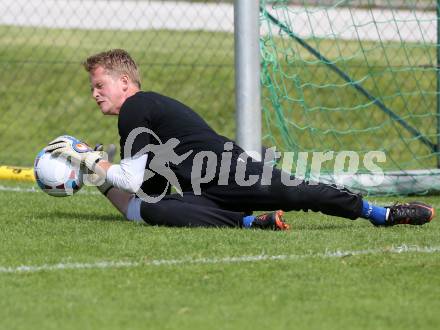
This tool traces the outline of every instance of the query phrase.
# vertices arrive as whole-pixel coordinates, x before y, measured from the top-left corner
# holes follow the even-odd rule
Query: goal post
[[[259,31],[259,5],[258,1],[252,0],[235,0],[234,5],[234,18],[235,80],[236,126],[236,141],[245,151],[261,151],[261,125],[260,60]]]

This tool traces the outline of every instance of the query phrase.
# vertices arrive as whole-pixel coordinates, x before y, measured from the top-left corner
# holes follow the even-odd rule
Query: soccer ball
[[[34,163],[34,173],[37,184],[44,192],[52,196],[61,197],[70,196],[79,191],[83,184],[83,173],[79,164],[74,163],[70,160],[61,156],[55,156],[43,150],[38,153]]]

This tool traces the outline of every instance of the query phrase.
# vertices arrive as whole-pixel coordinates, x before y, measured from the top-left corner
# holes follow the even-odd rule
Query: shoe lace
[[[267,220],[269,216],[269,214],[263,214],[256,216],[256,220],[261,221],[259,222],[263,222],[267,221]]]
[[[416,216],[417,209],[415,207],[411,207],[411,206],[412,205],[395,203],[391,208],[391,213],[393,220],[398,220],[402,218],[404,218]]]

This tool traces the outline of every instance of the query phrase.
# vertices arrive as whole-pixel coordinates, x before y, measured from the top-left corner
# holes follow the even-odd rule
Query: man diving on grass
[[[369,220],[374,226],[392,226],[400,224],[422,225],[431,221],[435,215],[433,207],[422,202],[399,203],[389,206],[374,205],[360,195],[334,185],[297,179],[289,174],[292,185],[284,185],[286,172],[266,165],[264,161],[255,161],[233,141],[218,134],[192,109],[176,100],[151,91],[141,91],[140,75],[136,63],[125,50],[114,49],[91,56],[85,60],[84,66],[89,75],[92,96],[103,114],[118,116],[118,127],[120,138],[121,160],[119,164],[113,164],[106,160],[101,152],[90,149],[83,152],[77,152],[71,146],[79,141],[70,137],[62,137],[53,141],[46,147],[46,151],[77,159],[102,179],[98,189],[128,220],[157,225],[181,227],[226,227],[257,228],[273,230],[286,230],[290,228],[283,218],[283,211],[312,211],[353,220],[359,218]],[[169,180],[178,180],[178,193],[171,193]],[[254,217],[253,211],[271,211]],[[168,175],[159,175],[161,170]],[[266,179],[269,172],[270,180]]]

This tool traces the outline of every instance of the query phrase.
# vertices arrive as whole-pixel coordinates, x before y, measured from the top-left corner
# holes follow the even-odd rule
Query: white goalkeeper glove
[[[91,171],[97,173],[96,163],[105,158],[104,157],[103,152],[93,150],[85,143],[71,136],[65,135],[57,138],[49,143],[44,149],[47,152],[64,157],[69,158],[80,163],[84,165]]]

